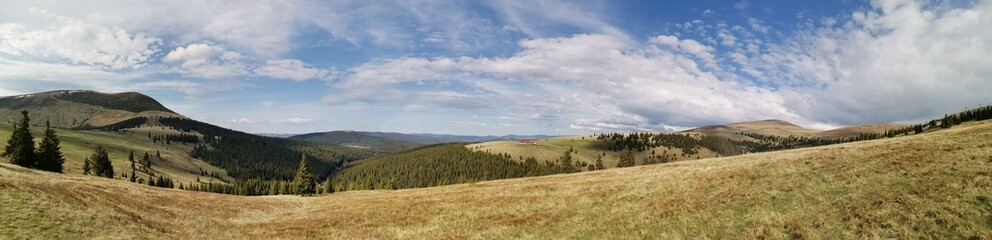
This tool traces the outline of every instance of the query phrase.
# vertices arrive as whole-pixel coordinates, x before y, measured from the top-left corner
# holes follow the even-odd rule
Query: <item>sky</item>
[[[87,89],[108,92],[140,91],[159,100],[169,108],[191,118],[242,131],[257,133],[299,133],[346,130],[483,135],[532,134],[568,135],[602,132],[675,131],[698,126],[775,118],[818,130],[869,123],[916,123],[992,102],[992,1],[843,0],[839,1],[545,1],[541,0],[457,1],[209,1],[4,1],[0,10],[0,96],[64,89]]]

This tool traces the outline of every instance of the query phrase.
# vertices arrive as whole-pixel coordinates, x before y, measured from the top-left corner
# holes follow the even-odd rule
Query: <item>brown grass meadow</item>
[[[838,239],[885,238],[908,239],[992,239],[992,122],[985,121],[913,136],[786,151],[569,174],[394,191],[352,191],[312,197],[287,196],[247,197],[154,188],[118,180],[38,172],[4,164],[0,165],[0,236],[7,238],[76,238],[255,239],[686,239]]]

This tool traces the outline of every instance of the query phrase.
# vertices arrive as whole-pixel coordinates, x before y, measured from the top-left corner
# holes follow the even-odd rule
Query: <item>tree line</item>
[[[479,151],[473,151],[465,147],[463,142],[425,146],[392,154],[373,157],[356,162],[331,177],[333,191],[373,189],[397,189],[426,187],[500,179],[547,175],[580,171],[581,167],[572,161],[571,153],[567,152],[558,160],[540,162],[531,157],[522,161],[515,161],[510,154],[495,154]]]
[[[637,152],[645,151],[652,148],[661,147],[666,147],[669,149],[680,149],[684,156],[695,155],[699,153],[700,148],[705,148],[724,156],[740,155],[745,150],[732,141],[726,138],[715,136],[672,133],[654,133],[642,132],[640,133],[620,133],[598,134],[596,140],[607,142],[608,149],[612,151],[617,152],[627,149]]]

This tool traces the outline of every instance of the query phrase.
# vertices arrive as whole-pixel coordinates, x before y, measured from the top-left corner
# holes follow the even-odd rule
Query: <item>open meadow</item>
[[[53,238],[192,238],[196,239],[235,238],[404,238],[408,239],[515,238],[547,239],[558,238],[725,238],[734,237],[784,239],[791,238],[835,239],[866,238],[992,238],[992,122],[984,120],[920,135],[811,148],[571,174],[482,182],[420,189],[363,191],[352,191],[312,197],[288,196],[246,197],[148,187],[123,181],[29,170],[6,164],[0,164],[0,209],[3,213],[0,235],[16,238],[32,237]]]

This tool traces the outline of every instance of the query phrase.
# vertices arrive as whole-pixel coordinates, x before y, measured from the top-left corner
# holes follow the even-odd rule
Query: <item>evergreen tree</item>
[[[268,190],[268,195],[278,195],[279,185],[278,181],[273,181],[271,182],[270,182]]]
[[[323,192],[324,194],[328,194],[333,192],[333,190],[331,186],[331,181],[329,177],[323,184],[322,189],[323,187]]]
[[[605,169],[605,167],[602,160],[602,156],[598,156],[596,161],[595,163],[595,167],[598,171],[599,170]]]
[[[22,111],[22,118],[19,124],[15,125],[11,138],[9,139],[2,156],[9,157],[11,163],[24,167],[35,168],[37,164],[37,160],[35,154],[35,147],[33,137],[30,133],[28,111]]]
[[[50,125],[50,121],[46,121],[46,128],[43,139],[39,146],[37,154],[38,169],[59,173],[63,172],[63,166],[65,159],[60,150],[60,141],[55,132]]]
[[[629,149],[625,149],[620,153],[619,160],[617,166],[618,168],[623,167],[630,167],[635,165],[635,160],[633,154],[633,152]]]
[[[101,146],[97,146],[97,147],[94,153],[90,158],[93,163],[93,171],[97,177],[98,176],[109,178],[114,178],[114,172],[113,167],[109,158],[108,154]]]
[[[129,180],[129,181],[134,182],[136,182],[137,178],[136,177],[136,163],[135,163],[133,151],[132,150],[129,154],[129,160],[131,168],[131,174]]]
[[[286,181],[280,181],[279,184],[278,195],[284,194],[288,194],[289,192],[288,185]]]
[[[150,172],[151,170],[151,165],[150,156],[148,152],[145,152],[145,154],[142,160],[142,165],[146,172]]]
[[[563,172],[567,173],[576,172],[576,169],[573,163],[573,160],[571,154],[572,150],[571,149],[567,151],[559,158],[559,159]]]
[[[312,173],[307,166],[307,158],[305,153],[301,158],[300,164],[293,181],[292,189],[294,194],[306,195],[313,194],[315,191],[314,178]]]
[[[88,158],[87,157],[84,161],[83,170],[82,168],[84,176],[85,175],[89,175],[91,172],[91,160]]]

